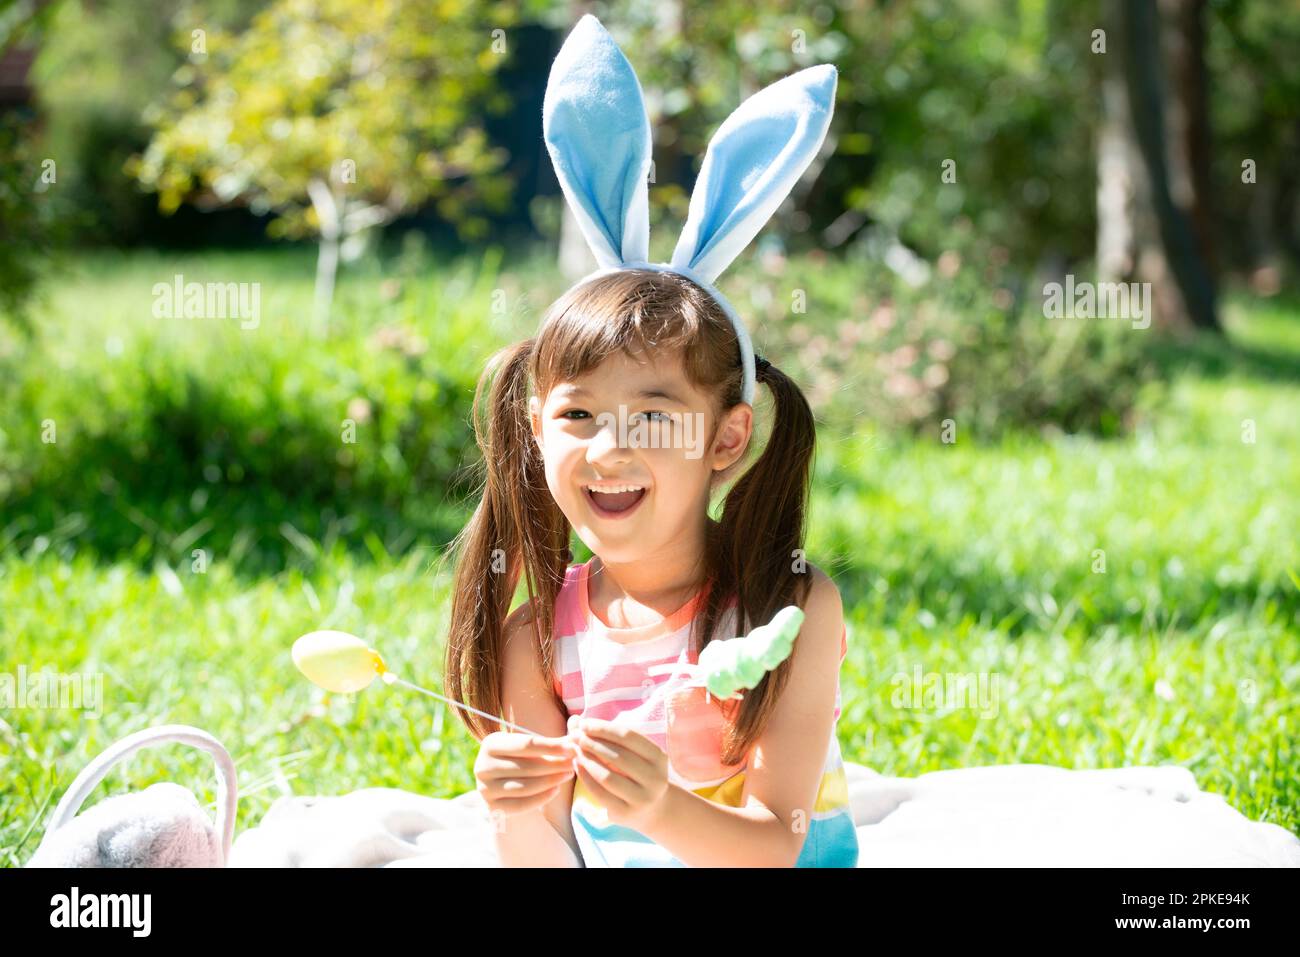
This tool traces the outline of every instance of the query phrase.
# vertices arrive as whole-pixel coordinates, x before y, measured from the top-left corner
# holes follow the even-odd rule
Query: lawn
[[[1030,761],[1081,768],[1178,762],[1249,817],[1300,830],[1297,734],[1300,698],[1300,439],[1300,310],[1293,300],[1258,302],[1237,296],[1228,302],[1229,342],[1155,346],[1168,384],[1146,395],[1139,431],[1121,440],[1013,433],[997,444],[901,435],[862,426],[853,433],[823,429],[819,437],[807,552],[840,583],[850,630],[839,732],[846,758],[898,776],[955,767]],[[439,564],[446,537],[466,515],[464,504],[430,492],[440,508],[415,534],[400,535],[401,510],[373,527],[337,515],[316,525],[266,522],[286,558],[279,570],[254,573],[240,559],[258,551],[218,548],[202,574],[185,557],[211,530],[159,549],[160,535],[141,530],[135,550],[94,527],[115,517],[82,511],[40,531],[0,504],[0,673],[42,669],[103,676],[103,715],[91,718],[74,709],[16,707],[0,712],[0,863],[18,866],[36,849],[42,821],[78,770],[113,740],[152,724],[180,722],[208,729],[230,748],[241,778],[238,831],[254,826],[277,796],[389,786],[445,797],[470,789],[476,744],[448,709],[420,696],[377,685],[355,696],[327,696],[297,675],[287,654],[294,637],[316,628],[337,628],[363,635],[409,680],[438,689],[450,572]],[[108,352],[128,355],[151,281],[170,279],[172,266],[196,278],[254,279],[265,262],[264,347],[275,350],[277,322],[310,303],[309,259],[231,257],[225,276],[211,257],[174,262],[142,255],[91,261],[67,275],[48,293],[50,387]],[[488,323],[451,303],[433,343],[470,378],[491,350],[537,321],[521,306]],[[208,757],[171,746],[140,754],[110,774],[91,799],[171,779],[214,801]],[[950,701],[911,707],[898,694],[917,674],[982,676],[997,691],[990,702]],[[517,304],[545,305],[543,270],[523,264],[490,280]],[[384,277],[359,270],[340,288],[342,323],[353,322]],[[193,349],[196,336],[237,336],[237,332],[187,332],[179,345],[149,339],[149,349]],[[413,293],[382,307],[417,312],[436,307]]]

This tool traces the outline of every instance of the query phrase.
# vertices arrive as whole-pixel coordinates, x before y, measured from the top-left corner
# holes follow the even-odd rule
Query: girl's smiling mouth
[[[619,519],[627,517],[637,509],[646,496],[649,487],[629,483],[603,486],[607,490],[595,489],[586,485],[582,486],[584,496],[594,512],[600,517],[608,519]]]

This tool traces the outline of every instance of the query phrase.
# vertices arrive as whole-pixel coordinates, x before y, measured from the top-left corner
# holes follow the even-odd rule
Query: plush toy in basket
[[[44,837],[26,867],[226,867],[233,839],[237,806],[237,783],[235,767],[227,750],[209,733],[187,725],[173,724],[150,727],[121,739],[102,752],[76,777],[56,808]],[[192,792],[176,783],[160,782],[137,792],[109,797],[78,816],[77,811],[114,763],[143,748],[176,741],[209,752],[215,760],[218,786],[215,825]]]

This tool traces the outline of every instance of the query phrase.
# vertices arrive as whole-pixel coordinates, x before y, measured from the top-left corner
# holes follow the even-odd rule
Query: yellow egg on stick
[[[349,633],[331,630],[319,630],[302,635],[294,642],[291,652],[292,660],[299,671],[313,683],[326,690],[338,693],[353,693],[368,687],[378,676],[387,684],[399,684],[520,731],[542,737],[543,735],[406,681],[388,669],[381,655],[359,638]]]
[[[354,635],[342,631],[322,630],[305,634],[295,641],[291,653],[295,665],[313,683],[327,690],[338,693],[354,693],[365,688],[388,669],[379,653]]]

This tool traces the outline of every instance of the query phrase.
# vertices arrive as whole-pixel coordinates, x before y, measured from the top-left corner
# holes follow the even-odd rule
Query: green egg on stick
[[[805,617],[804,612],[796,606],[791,605],[780,609],[769,623],[759,627],[743,638],[710,642],[699,655],[698,667],[705,672],[705,682],[709,693],[721,699],[729,699],[740,689],[751,689],[759,683],[765,674],[778,666],[788,658]]]

